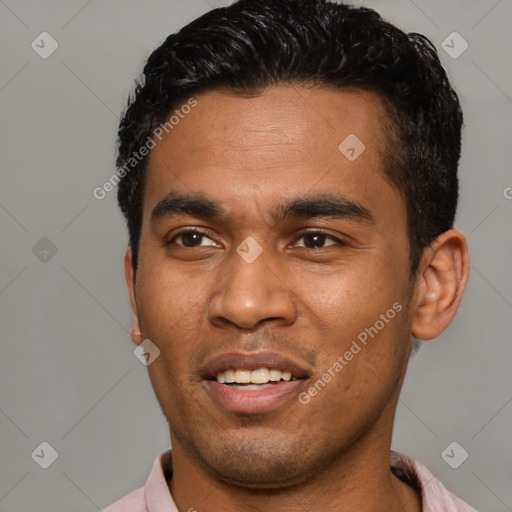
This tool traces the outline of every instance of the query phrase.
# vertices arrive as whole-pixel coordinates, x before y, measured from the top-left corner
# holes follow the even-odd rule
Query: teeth
[[[269,380],[275,382],[281,380],[281,375],[283,373],[279,370],[272,369],[269,373]]]
[[[268,382],[269,380],[269,370],[266,368],[262,368],[254,370],[251,373],[251,383],[258,384],[264,384]]]
[[[260,368],[255,370],[250,370],[236,369],[238,370],[229,369],[224,372],[217,373],[217,381],[222,384],[226,383],[233,384],[266,384],[269,382],[277,382],[281,380],[288,381],[292,380],[291,372],[281,371],[277,369]]]
[[[249,370],[236,370],[235,373],[235,382],[241,384],[246,384],[251,383],[251,373],[253,373]]]

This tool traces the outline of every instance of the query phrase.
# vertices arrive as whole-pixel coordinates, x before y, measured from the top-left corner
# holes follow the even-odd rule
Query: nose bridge
[[[293,322],[296,312],[289,288],[277,277],[276,273],[269,268],[271,264],[269,254],[264,254],[263,248],[253,240],[247,239],[239,245],[228,263],[230,269],[214,291],[209,304],[209,318],[214,323],[224,319],[242,328],[251,328],[263,320],[280,319],[285,322]]]

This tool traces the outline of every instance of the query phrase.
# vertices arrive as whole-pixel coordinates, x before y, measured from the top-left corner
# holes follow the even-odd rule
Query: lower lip
[[[249,414],[266,413],[277,409],[293,399],[297,399],[300,389],[304,384],[304,380],[284,381],[277,383],[266,389],[248,391],[236,389],[213,380],[205,380],[203,382],[211,397],[223,408],[231,413]]]

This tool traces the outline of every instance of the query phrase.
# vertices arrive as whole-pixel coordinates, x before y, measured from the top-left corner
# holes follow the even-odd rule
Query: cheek
[[[345,326],[341,321],[339,331],[333,334],[333,338],[327,341],[322,349],[318,371],[311,380],[309,386],[301,397],[301,402],[312,417],[318,418],[319,423],[328,432],[331,439],[353,432],[358,432],[365,424],[372,424],[397,393],[406,367],[407,359],[407,334],[403,328],[403,311],[393,316],[394,310],[388,317],[388,323],[379,318],[380,314],[386,314],[387,309],[379,310],[377,315],[360,315],[357,319],[353,317],[345,317]],[[345,428],[344,433],[340,432],[336,419],[340,419]]]
[[[191,366],[191,362],[197,359],[198,342],[201,338],[198,331],[198,323],[193,312],[189,310],[184,316],[175,316],[172,304],[165,303],[160,309],[160,304],[153,310],[148,306],[149,315],[144,317],[146,324],[144,335],[151,339],[160,350],[160,356],[147,368],[153,388],[162,407],[166,412],[194,408],[193,404],[196,399],[194,395],[197,391],[196,386],[200,379]]]
[[[154,386],[165,381],[165,386],[180,387],[191,379],[187,366],[197,348],[198,329],[205,316],[198,311],[201,307],[199,298],[204,295],[204,289],[193,286],[194,280],[168,271],[154,264],[149,272],[141,272],[136,290],[140,324],[144,337],[149,338],[161,351],[159,358],[147,368],[149,372]]]
[[[136,294],[139,311],[145,329],[149,331],[164,332],[177,327],[191,309],[199,296],[200,291],[193,285],[197,282],[190,276],[176,272],[168,262],[152,261],[140,269],[140,274],[137,281]]]
[[[331,370],[333,385],[328,384],[334,395],[349,393],[354,400],[361,392],[379,395],[380,384],[386,387],[395,376],[401,374],[407,350],[409,337],[406,314],[407,302],[407,278],[404,272],[397,276],[393,265],[376,262],[336,273],[320,280],[303,280],[301,298],[311,313],[308,317],[309,328],[317,337],[315,349],[318,355],[319,371],[318,378]],[[329,375],[324,380],[330,380]]]
[[[378,319],[380,314],[391,308],[394,302],[402,300],[405,285],[403,276],[398,277],[393,270],[392,265],[382,265],[383,258],[374,258],[369,256],[364,263],[355,262],[348,267],[334,271],[328,275],[319,276],[315,275],[303,276],[297,283],[300,288],[299,300],[310,310],[314,313],[311,317],[318,319],[319,323],[346,337],[356,335],[360,330],[373,324]]]

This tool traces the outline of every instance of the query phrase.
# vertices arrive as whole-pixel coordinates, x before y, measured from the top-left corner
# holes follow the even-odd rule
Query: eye
[[[297,244],[298,247],[311,248],[313,249],[327,247],[333,245],[338,245],[342,246],[347,245],[344,241],[320,231],[316,231],[314,232],[308,232],[301,235],[298,240],[303,240],[303,244]],[[331,243],[326,244],[325,241],[330,241]]]
[[[187,248],[204,247],[210,247],[219,245],[203,231],[190,229],[176,234],[164,245],[168,246],[175,245]],[[319,249],[333,245],[344,246],[348,243],[338,238],[321,231],[304,232],[296,241],[294,246],[310,249]]]
[[[206,247],[218,245],[214,241],[203,232],[198,230],[186,230],[188,231],[183,231],[173,236],[166,244],[167,247],[173,244],[183,247],[189,248],[200,247]],[[203,243],[209,241],[214,243]]]

